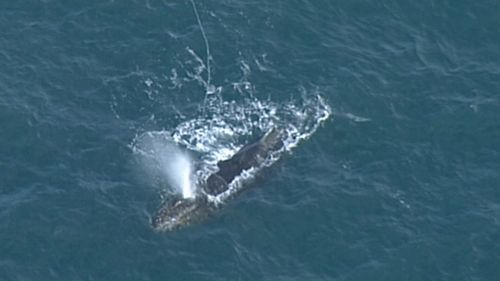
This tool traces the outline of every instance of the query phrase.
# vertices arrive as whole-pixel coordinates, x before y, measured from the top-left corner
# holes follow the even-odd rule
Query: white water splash
[[[232,182],[227,191],[216,196],[207,196],[211,201],[217,204],[223,202],[242,187],[244,182],[251,180],[260,169],[276,162],[284,152],[290,151],[303,141],[310,137],[331,114],[331,109],[319,94],[308,94],[297,100],[284,103],[275,103],[271,101],[262,101],[253,97],[248,97],[241,101],[225,101],[218,95],[209,97],[208,102],[204,108],[200,110],[198,117],[186,120],[178,125],[171,131],[166,130],[149,132],[136,137],[131,145],[134,153],[141,156],[144,167],[152,172],[151,175],[165,178],[168,184],[184,197],[192,197],[197,195],[196,186],[203,185],[208,176],[218,170],[217,163],[233,156],[244,144],[253,139],[259,134],[266,132],[275,126],[281,130],[284,147],[268,156],[262,166],[253,168],[243,173]],[[183,147],[199,155],[199,160],[196,164],[197,169],[193,173],[193,166],[190,158],[178,147]],[[212,99],[217,99],[217,102],[211,103]]]
[[[218,170],[217,163],[231,157],[249,140],[256,137],[255,132],[265,133],[274,127],[280,128],[283,134],[282,139],[284,147],[268,156],[262,166],[245,171],[231,183],[228,190],[216,196],[207,196],[211,201],[217,204],[223,202],[242,187],[245,182],[252,179],[263,167],[269,166],[276,162],[284,152],[290,151],[303,141],[310,137],[331,114],[330,108],[324,101],[320,95],[308,95],[297,101],[292,101],[282,104],[274,103],[270,101],[263,102],[255,98],[249,98],[239,103],[226,101],[213,104],[203,109],[208,112],[209,118],[203,113],[197,118],[180,123],[172,132],[162,132],[169,140],[197,152],[201,155],[196,174],[196,180],[201,186],[209,175]],[[240,141],[245,138],[247,141]]]

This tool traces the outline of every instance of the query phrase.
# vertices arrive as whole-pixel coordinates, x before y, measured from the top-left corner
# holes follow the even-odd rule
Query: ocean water
[[[116,1],[45,1],[4,1],[0,5],[0,265],[0,280],[500,280],[500,1],[310,1],[166,1],[144,0]],[[273,124],[285,127],[297,144],[255,177],[246,190],[226,201],[218,213],[206,221],[174,232],[155,232],[149,222],[157,207],[175,193],[163,170],[169,158],[148,146],[142,147],[137,140],[153,134],[159,144],[172,143],[193,156],[194,167],[203,172]],[[141,158],[141,149],[152,152],[149,162]]]

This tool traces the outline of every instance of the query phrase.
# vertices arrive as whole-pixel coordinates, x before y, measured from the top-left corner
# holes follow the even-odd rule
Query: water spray
[[[194,198],[196,193],[196,186],[193,179],[193,163],[189,154],[174,143],[165,139],[165,135],[162,132],[152,133],[151,132],[140,136],[135,140],[134,149],[139,156],[143,165],[152,178],[160,179],[160,182],[166,183],[175,192],[181,194],[183,198]]]

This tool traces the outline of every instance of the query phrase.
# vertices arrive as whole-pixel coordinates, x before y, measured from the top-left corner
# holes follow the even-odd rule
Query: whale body
[[[281,131],[277,128],[273,128],[256,140],[245,145],[235,154],[231,158],[222,161],[217,164],[219,171],[210,175],[202,186],[201,191],[193,198],[175,198],[163,204],[154,216],[151,222],[153,228],[157,230],[163,230],[167,231],[177,229],[182,227],[204,219],[211,213],[216,210],[216,206],[209,199],[210,196],[216,196],[226,192],[233,181],[244,172],[252,168],[260,168],[272,153],[276,152],[283,148],[283,144]]]

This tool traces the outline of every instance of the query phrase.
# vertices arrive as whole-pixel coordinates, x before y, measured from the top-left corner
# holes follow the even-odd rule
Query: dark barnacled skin
[[[197,197],[195,198],[190,198],[186,199],[182,198],[176,198],[167,202],[158,210],[151,223],[154,229],[168,231],[173,230],[192,223],[194,220],[199,219],[209,212],[209,207],[204,197]]]

